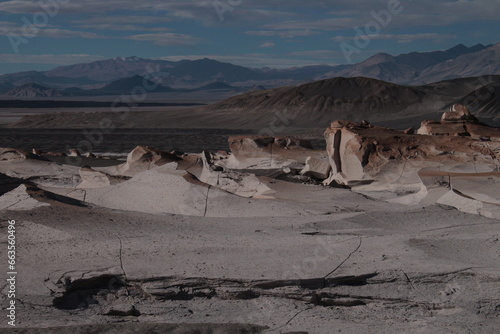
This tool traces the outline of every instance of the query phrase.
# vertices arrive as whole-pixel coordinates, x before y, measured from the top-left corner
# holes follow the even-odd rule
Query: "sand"
[[[1,184],[9,185],[0,197],[1,230],[0,258],[6,259],[6,221],[15,219],[18,264],[16,329],[10,328],[4,316],[0,326],[1,333],[358,333],[496,333],[500,322],[500,218],[487,213],[498,207],[497,174],[479,175],[428,170],[420,176],[426,186],[423,195],[417,192],[413,201],[387,201],[412,195],[393,191],[362,191],[283,181],[266,176],[256,177],[274,192],[267,198],[246,198],[198,181],[173,162],[145,170],[122,182],[101,187],[80,189],[79,168],[50,162],[22,160],[0,161]],[[434,178],[451,177],[451,186],[432,187]],[[8,300],[5,282],[0,297],[4,313]],[[8,206],[19,198],[18,206]]]

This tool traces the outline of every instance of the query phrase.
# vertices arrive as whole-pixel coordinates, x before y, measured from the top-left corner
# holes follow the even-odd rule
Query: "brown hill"
[[[358,120],[367,119],[374,121],[380,121],[390,118],[401,118],[412,116],[417,112],[429,113],[429,110],[420,110],[422,105],[427,105],[428,101],[432,100],[433,96],[416,88],[402,86],[364,77],[348,78],[339,77],[301,85],[296,87],[287,87],[268,90],[250,92],[233,97],[207,107],[205,110],[211,112],[231,112],[243,115],[254,114],[259,118],[267,118],[278,113],[286,113],[290,125],[305,127],[315,127],[327,123],[332,119],[345,118]]]

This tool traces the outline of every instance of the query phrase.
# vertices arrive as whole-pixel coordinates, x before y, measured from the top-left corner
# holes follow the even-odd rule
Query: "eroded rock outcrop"
[[[455,104],[449,109],[451,110],[442,114],[441,121],[424,120],[417,132],[419,135],[439,135],[452,136],[471,137],[472,139],[489,140],[500,140],[500,129],[487,126],[487,125],[480,123],[476,117],[470,113],[466,106],[459,104]]]
[[[258,179],[255,175],[246,173],[241,173],[233,171],[224,171],[222,167],[213,164],[213,158],[211,154],[207,152],[203,152],[196,163],[185,171],[189,173],[202,182],[233,194],[244,197],[253,198],[269,198],[269,194],[273,192],[267,185]]]
[[[314,157],[307,157],[305,163],[305,168],[299,173],[302,175],[310,176],[314,178],[319,180],[323,180],[329,177],[331,169],[331,166],[328,159],[322,159]]]
[[[491,172],[499,168],[500,142],[485,142],[468,137],[417,135],[409,134],[399,131],[381,127],[345,121],[335,121],[325,132],[325,139],[327,143],[327,152],[332,170],[330,177],[324,182],[328,184],[353,185],[377,181],[384,184],[421,184],[416,171],[426,167],[436,167],[445,170],[461,166],[468,166],[473,168],[479,164]]]
[[[84,166],[79,170],[79,174],[82,180],[82,182],[76,188],[83,189],[104,187],[119,183],[130,179],[130,177],[122,176],[115,176],[99,171],[95,170],[88,166]]]
[[[173,154],[169,153],[149,147],[138,146],[127,155],[127,160],[124,164],[117,166],[111,174],[119,175],[132,176],[137,173],[148,170],[152,168],[164,165],[168,163],[182,160],[183,159]]]
[[[21,160],[29,158],[33,158],[37,157],[34,154],[24,151],[11,148],[0,148],[0,161],[4,161]]]
[[[230,137],[228,141],[232,154],[224,163],[222,166],[233,169],[269,169],[287,167],[297,167],[302,168],[307,157],[312,156],[319,157],[324,155],[324,151],[314,150],[309,140],[290,137],[241,136],[236,136]]]
[[[470,113],[470,112],[466,106],[459,104],[455,104],[450,107],[450,111],[443,113],[442,118],[441,116],[441,121],[448,122],[458,122],[463,121],[478,122],[478,119]]]

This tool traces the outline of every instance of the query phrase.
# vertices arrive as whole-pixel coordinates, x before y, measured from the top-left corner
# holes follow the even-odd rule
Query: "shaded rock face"
[[[127,157],[127,161],[123,164],[118,167],[115,174],[131,176],[139,172],[145,171],[155,167],[164,165],[168,163],[182,160],[183,159],[173,154],[169,153],[149,147],[138,146],[132,151],[131,151]]]
[[[403,132],[386,128],[346,121],[335,121],[324,133],[327,146],[327,153],[332,169],[330,176],[324,183],[328,184],[335,183],[342,185],[355,185],[361,183],[378,182],[386,184],[421,183],[416,172],[422,168],[429,167],[448,169],[460,166],[468,166],[473,169],[480,165],[491,171],[499,169],[500,141],[485,142],[467,137],[437,136],[426,136],[407,134]]]
[[[232,154],[225,162],[223,166],[234,169],[266,169],[303,166],[307,157],[324,155],[324,151],[313,150],[312,145],[308,140],[290,137],[242,136],[229,137],[228,141]]]

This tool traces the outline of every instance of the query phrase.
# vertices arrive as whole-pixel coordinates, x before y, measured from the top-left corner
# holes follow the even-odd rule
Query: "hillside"
[[[13,88],[4,95],[17,98],[27,98],[48,97],[59,97],[63,95],[59,90],[41,85],[34,83],[28,83],[21,86]]]
[[[467,103],[472,111],[476,110],[480,119],[491,125],[500,125],[499,96],[500,76],[485,77],[458,79],[422,86],[403,86],[363,77],[351,78],[337,78],[319,81],[298,86],[252,91],[229,98],[209,106],[178,110],[164,110],[131,112],[124,121],[116,113],[103,112],[90,115],[83,113],[55,113],[26,116],[12,126],[22,128],[91,128],[99,125],[98,121],[103,118],[109,118],[122,128],[201,128],[256,129],[263,131],[281,132],[301,128],[322,128],[333,120],[339,119],[358,120],[367,120],[373,123],[399,128],[418,127],[422,119],[439,119],[442,112],[454,103]],[[494,91],[494,93],[485,96],[484,90]]]

